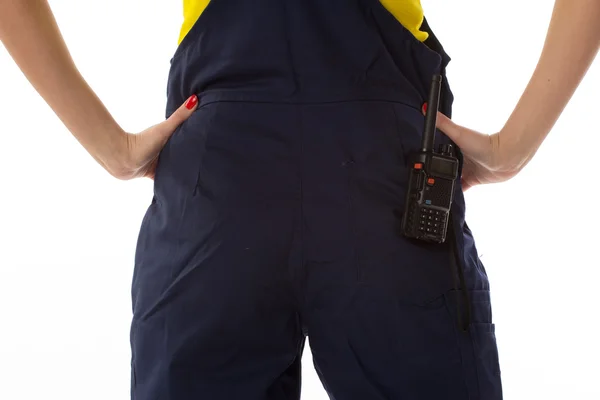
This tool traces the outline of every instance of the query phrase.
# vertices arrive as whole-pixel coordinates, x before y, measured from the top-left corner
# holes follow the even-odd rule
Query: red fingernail
[[[427,111],[427,102],[425,102],[424,104],[423,102],[422,109],[423,113],[426,113]]]
[[[186,102],[185,105],[187,109],[191,110],[196,104],[198,100],[197,96],[196,95],[192,95]]]

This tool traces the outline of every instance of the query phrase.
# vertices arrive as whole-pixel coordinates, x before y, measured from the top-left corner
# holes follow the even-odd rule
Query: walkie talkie
[[[430,242],[442,243],[445,241],[453,198],[454,188],[458,174],[458,160],[454,155],[453,149],[451,144],[440,145],[438,153],[434,152],[434,142],[436,130],[437,113],[439,106],[442,79],[441,75],[435,75],[432,80],[422,139],[422,145],[420,151],[413,153],[409,156],[409,177],[405,208],[401,226],[402,231],[405,236]]]

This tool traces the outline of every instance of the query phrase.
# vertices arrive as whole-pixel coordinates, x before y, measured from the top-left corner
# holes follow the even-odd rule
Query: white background
[[[120,182],[107,175],[80,146],[32,88],[5,51],[0,49],[0,399],[125,400],[129,395],[129,358],[130,286],[135,246],[140,222],[152,195],[151,180]],[[600,213],[597,206],[598,177],[600,60],[597,60],[535,159],[518,177],[506,183],[476,188],[467,192],[468,218],[490,278],[506,399],[600,399],[599,283]],[[181,24],[181,0],[111,0],[95,1],[55,0],[50,1],[73,56],[84,76],[125,129],[137,132],[163,119],[167,72]],[[449,76],[456,97],[454,120],[471,128],[490,133],[500,129],[528,81],[541,50],[553,1],[529,1],[423,0],[430,23],[452,57]],[[310,351],[305,351],[303,399],[322,400],[327,398],[312,367]]]

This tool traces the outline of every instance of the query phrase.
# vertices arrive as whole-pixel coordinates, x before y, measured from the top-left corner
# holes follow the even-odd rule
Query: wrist
[[[531,140],[533,136],[527,135],[525,131],[521,131],[517,128],[512,128],[508,123],[498,134],[498,145],[499,149],[498,153],[502,155],[501,160],[501,168],[508,172],[513,172],[518,173],[525,167],[535,154],[540,145]]]
[[[129,143],[129,133],[126,132],[118,126],[109,131],[101,133],[101,135],[106,136],[107,140],[98,158],[103,167],[113,176],[119,179],[123,179],[130,175],[132,170],[132,161]]]

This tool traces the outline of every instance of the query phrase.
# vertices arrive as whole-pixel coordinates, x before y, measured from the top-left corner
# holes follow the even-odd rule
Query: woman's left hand
[[[461,150],[464,156],[464,162],[462,176],[463,192],[476,185],[502,182],[511,179],[521,170],[525,158],[517,151],[517,146],[502,141],[503,135],[502,131],[491,135],[484,134],[464,127],[457,124],[439,111],[437,117],[437,128],[449,137]]]

